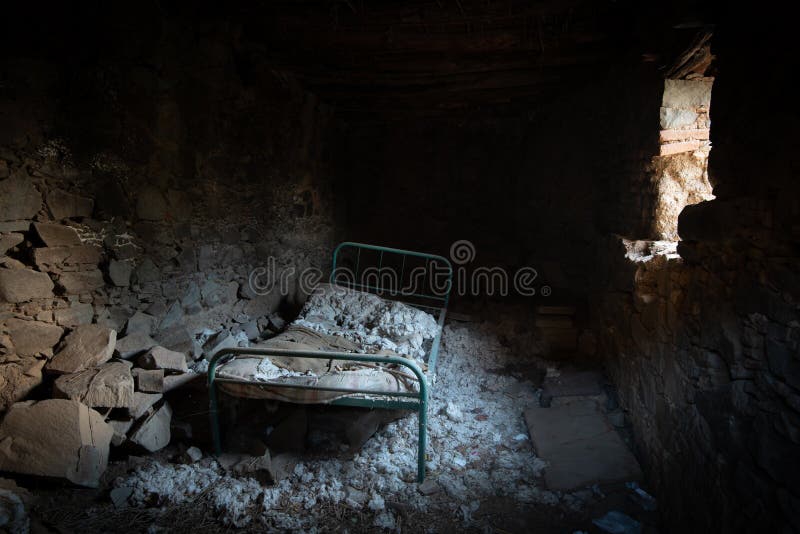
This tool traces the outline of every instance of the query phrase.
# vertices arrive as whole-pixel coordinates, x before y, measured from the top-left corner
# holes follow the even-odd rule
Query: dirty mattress
[[[250,348],[264,348],[361,353],[406,357],[415,361],[425,370],[424,358],[439,331],[439,326],[432,315],[414,307],[369,293],[323,284],[310,296],[298,317],[282,333]],[[346,396],[353,397],[362,395],[315,389],[299,389],[269,385],[274,384],[292,384],[319,388],[325,387],[397,392],[417,391],[417,380],[407,368],[377,364],[276,356],[238,356],[218,367],[217,376],[221,379],[244,381],[248,383],[219,382],[220,390],[237,397],[271,399],[297,403],[326,403]]]

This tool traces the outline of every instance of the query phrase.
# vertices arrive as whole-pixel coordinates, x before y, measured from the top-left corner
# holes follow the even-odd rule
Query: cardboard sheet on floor
[[[600,411],[595,400],[577,400],[561,406],[548,408],[531,408],[523,414],[538,456],[549,463],[545,471],[545,481],[548,489],[563,491],[581,488],[597,483],[609,483],[641,479],[642,473],[637,461],[615,430]]]

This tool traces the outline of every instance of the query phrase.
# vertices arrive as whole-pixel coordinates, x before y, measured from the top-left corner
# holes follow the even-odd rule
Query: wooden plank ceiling
[[[618,51],[620,23],[617,4],[609,0],[473,1],[466,0],[344,1],[296,0],[281,2],[266,2],[250,14],[241,40],[252,53],[265,56],[276,69],[297,79],[303,86],[341,111],[359,114],[443,114],[484,107],[527,104],[532,100],[583,82],[603,69]]]

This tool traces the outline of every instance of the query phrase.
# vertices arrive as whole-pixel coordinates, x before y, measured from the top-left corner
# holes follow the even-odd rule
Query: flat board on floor
[[[582,488],[598,483],[609,483],[640,480],[643,475],[637,461],[616,431],[600,411],[595,400],[577,400],[557,407],[545,408],[531,408],[523,414],[538,456],[549,464],[545,471],[545,483],[550,490],[565,491]]]

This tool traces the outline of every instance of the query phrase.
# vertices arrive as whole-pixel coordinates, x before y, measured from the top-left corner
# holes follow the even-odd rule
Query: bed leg
[[[420,408],[418,414],[419,425],[418,442],[418,467],[417,482],[422,483],[425,478],[425,472],[426,468],[425,464],[426,456],[427,430],[427,399],[424,399],[420,404]]]

